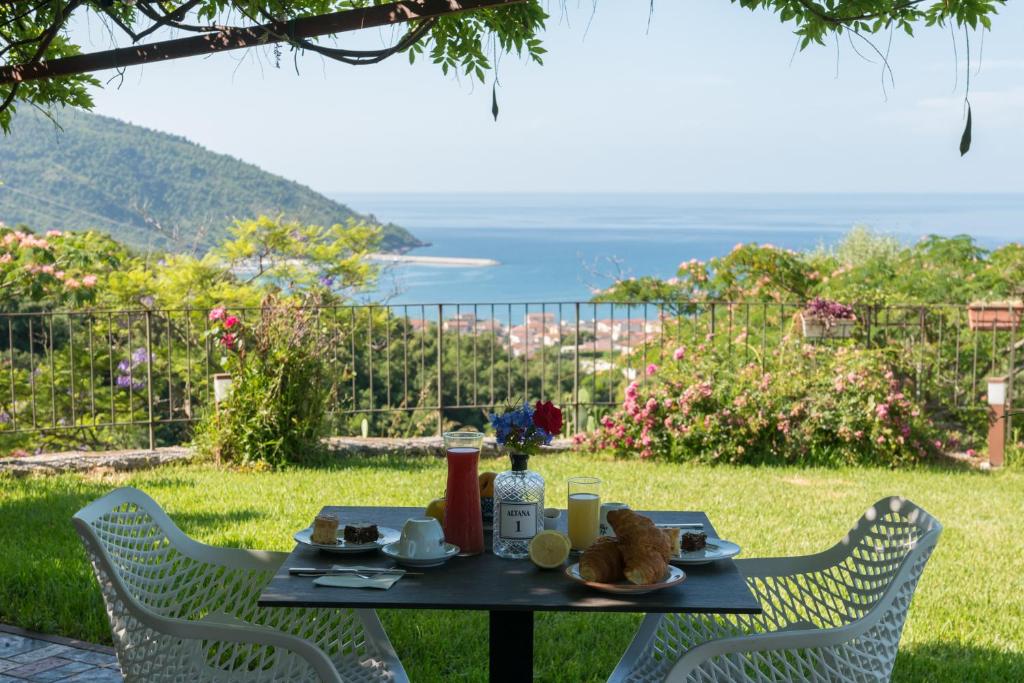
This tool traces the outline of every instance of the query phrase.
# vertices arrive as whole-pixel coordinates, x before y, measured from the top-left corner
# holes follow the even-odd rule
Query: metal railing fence
[[[364,418],[374,435],[415,435],[437,433],[455,424],[482,424],[482,411],[521,400],[552,400],[566,409],[570,434],[593,426],[597,417],[621,403],[625,383],[648,381],[647,366],[669,362],[677,346],[714,353],[725,362],[773,369],[774,350],[801,333],[797,318],[801,305],[770,302],[678,302],[618,304],[570,302],[342,306],[313,308],[326,359],[330,426],[335,433],[359,434]],[[170,445],[189,439],[190,425],[213,406],[212,376],[223,371],[223,351],[211,337],[208,310],[164,309],[17,313],[0,313],[0,446],[30,445],[41,442],[90,448]],[[807,343],[897,349],[912,374],[918,398],[974,420],[983,420],[986,377],[1007,374],[1012,382],[1023,362],[1019,329],[971,330],[966,308],[958,305],[856,306],[858,321],[849,339],[818,339]],[[233,312],[246,324],[257,320],[259,308]],[[1010,385],[1010,394],[1020,401],[1021,381]]]

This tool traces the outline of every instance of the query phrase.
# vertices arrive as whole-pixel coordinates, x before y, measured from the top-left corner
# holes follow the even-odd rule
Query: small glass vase
[[[544,478],[538,473],[527,469],[529,454],[511,452],[512,469],[498,474],[494,483],[494,513],[492,547],[495,556],[511,559],[522,559],[528,557],[529,542],[544,528],[543,516],[545,488]]]

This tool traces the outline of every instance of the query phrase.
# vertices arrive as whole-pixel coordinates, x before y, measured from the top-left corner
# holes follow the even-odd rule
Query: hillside
[[[314,224],[331,224],[363,216],[307,187],[272,174],[246,162],[208,150],[181,137],[142,128],[115,119],[71,110],[59,118],[63,132],[42,116],[26,109],[19,112],[19,124],[10,136],[0,140],[0,219],[8,224],[24,223],[38,230],[95,228],[137,247],[200,252],[216,243],[231,219],[280,214]],[[395,253],[423,244],[399,226],[386,225],[382,249]]]

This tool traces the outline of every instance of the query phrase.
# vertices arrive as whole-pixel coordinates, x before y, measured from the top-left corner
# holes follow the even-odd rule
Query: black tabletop
[[[570,580],[561,569],[541,570],[527,560],[507,560],[491,554],[489,533],[485,540],[486,552],[479,556],[453,558],[441,567],[420,570],[422,575],[404,577],[388,590],[340,588],[314,586],[312,578],[288,576],[288,568],[293,566],[326,568],[336,564],[390,567],[395,563],[380,552],[354,555],[327,554],[298,544],[260,595],[258,605],[270,607],[328,607],[621,612],[760,613],[761,609],[732,560],[721,560],[708,565],[683,567],[688,577],[679,585],[644,595],[622,596],[603,593]],[[328,507],[323,509],[337,514],[341,520],[365,520],[400,530],[407,518],[423,515],[420,508],[370,507]],[[702,522],[709,536],[718,536],[703,512],[642,512],[658,523]],[[559,528],[565,531],[566,515],[563,510]]]

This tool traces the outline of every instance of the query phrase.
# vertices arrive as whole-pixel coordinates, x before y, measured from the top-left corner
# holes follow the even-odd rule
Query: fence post
[[[1010,340],[1009,359],[1009,367],[1007,388],[1006,415],[1006,432],[1007,438],[1012,444],[1013,440],[1013,405],[1015,386],[1015,377],[1018,371],[1016,363],[1016,351],[1017,343],[1016,334],[1017,328],[1013,322],[1012,309],[1011,310]]]
[[[580,353],[581,344],[580,335],[581,331],[580,316],[580,301],[575,302],[575,335],[573,393],[574,415],[574,424],[573,435],[579,433],[580,429],[580,403],[579,399]]]
[[[147,365],[147,399],[148,421],[148,432],[149,450],[155,450],[155,435],[153,409],[153,380],[152,367],[153,363],[152,344],[152,332],[151,328],[152,310],[146,309],[145,314]]]
[[[438,414],[437,421],[439,437],[443,436],[443,390],[442,386],[443,376],[443,304],[437,304],[437,311],[438,315],[437,322],[437,338],[436,342],[437,350],[437,396]]]

